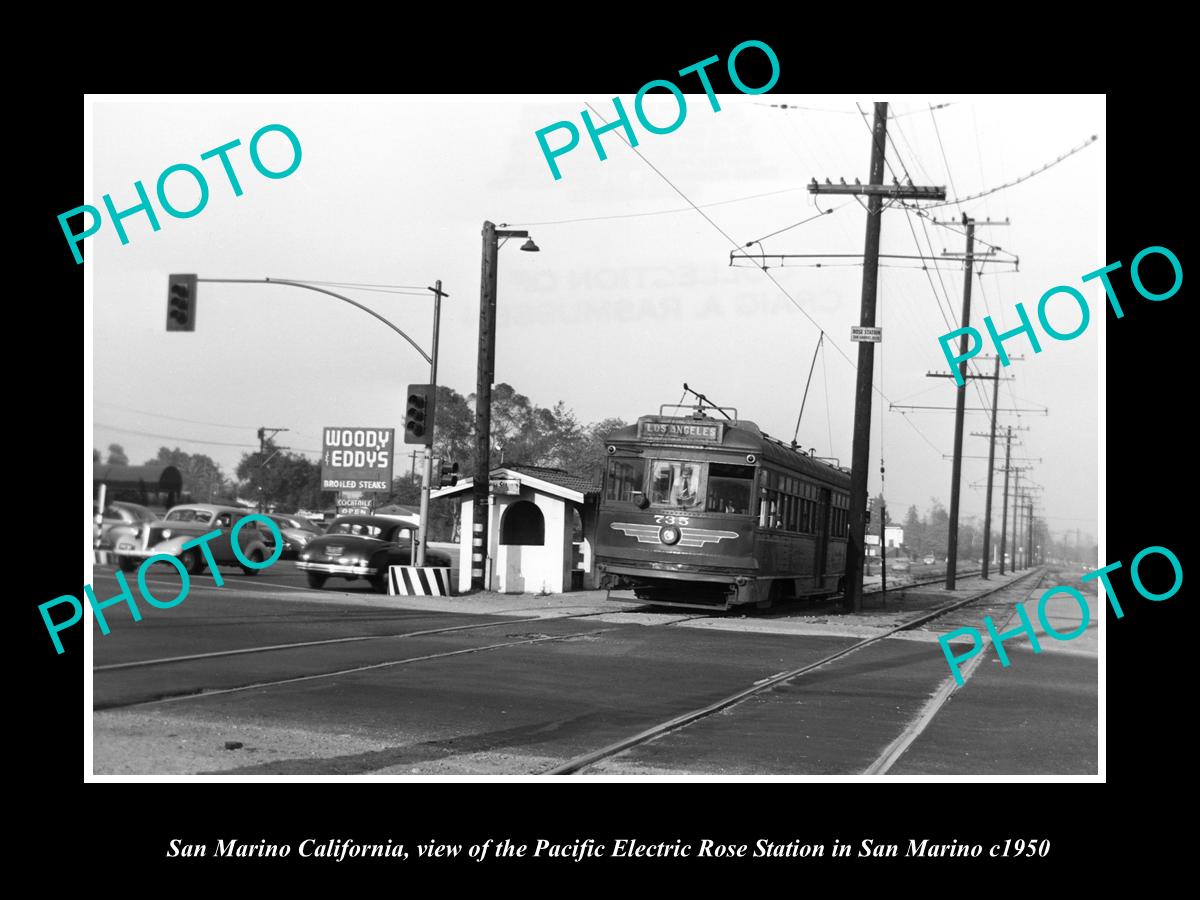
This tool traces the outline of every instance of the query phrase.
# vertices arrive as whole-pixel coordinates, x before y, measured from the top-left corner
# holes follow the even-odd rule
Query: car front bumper
[[[331,575],[362,577],[374,576],[380,573],[377,568],[365,565],[351,565],[309,561],[301,561],[296,563],[297,568],[303,571]]]

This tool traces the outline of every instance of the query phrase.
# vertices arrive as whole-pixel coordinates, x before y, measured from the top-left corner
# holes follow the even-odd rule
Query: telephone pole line
[[[887,102],[876,102],[874,108],[869,184],[819,185],[814,178],[808,187],[809,193],[868,195],[860,316],[860,326],[875,328],[881,221],[884,196],[896,199],[945,199],[945,188],[893,184],[885,187],[883,183],[888,109]],[[848,513],[849,534],[847,546],[843,606],[850,611],[861,611],[867,499],[874,346],[871,341],[859,341],[851,467],[850,507]]]
[[[956,396],[951,495],[949,514],[948,555],[945,589],[954,590],[956,586],[962,457],[962,449],[967,373],[967,361],[965,357],[959,364],[960,385]],[[964,211],[961,223],[966,227],[966,246],[964,254],[964,279],[961,328],[966,330],[970,323],[971,296],[974,273],[976,220],[968,217]],[[965,331],[961,337],[959,354],[962,358],[967,356],[969,336]],[[976,375],[971,377],[983,379],[999,379],[999,363],[993,376]],[[991,413],[994,421],[996,413],[996,394],[995,389]],[[987,559],[985,553],[983,571],[986,578]],[[942,253],[946,256],[956,256],[957,254]],[[979,224],[1006,224],[986,222]]]

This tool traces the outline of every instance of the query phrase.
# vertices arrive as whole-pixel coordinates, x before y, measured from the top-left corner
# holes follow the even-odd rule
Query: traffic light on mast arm
[[[456,461],[448,468],[444,461],[440,465],[439,483],[440,487],[453,487],[457,485],[458,477],[459,465]]]
[[[428,384],[415,384],[408,386],[407,394],[405,436],[405,443],[431,446],[432,442],[435,410],[433,386]]]
[[[196,315],[196,292],[197,276],[193,274],[170,274],[169,284],[166,331],[194,331]]]

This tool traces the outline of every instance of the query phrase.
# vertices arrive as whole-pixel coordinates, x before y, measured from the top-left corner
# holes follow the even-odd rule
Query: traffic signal
[[[458,479],[459,464],[457,462],[452,464],[448,469],[444,460],[440,465],[440,470],[439,479],[440,487],[452,487],[456,486]]]
[[[405,443],[432,446],[434,414],[434,399],[433,386],[426,384],[408,385],[406,410]]]
[[[197,276],[193,274],[170,274],[169,283],[166,331],[194,331],[196,315],[196,290]]]

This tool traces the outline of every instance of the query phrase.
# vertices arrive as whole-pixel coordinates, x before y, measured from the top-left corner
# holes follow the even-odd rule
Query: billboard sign
[[[322,468],[322,490],[339,491],[390,491],[394,457],[394,428],[328,427],[323,429]]]

